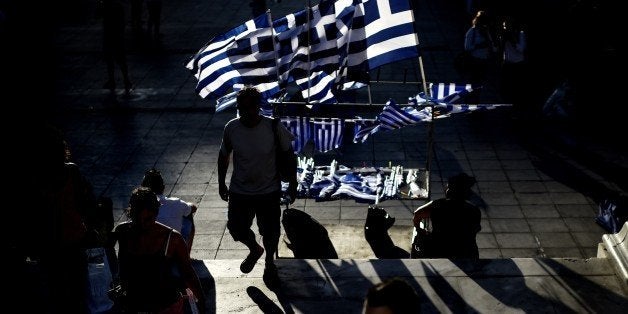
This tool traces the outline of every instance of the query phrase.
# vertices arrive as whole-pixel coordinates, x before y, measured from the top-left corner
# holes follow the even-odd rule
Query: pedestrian
[[[285,152],[293,152],[291,142],[294,137],[281,123],[277,123],[277,131],[275,135],[272,118],[260,115],[261,94],[256,88],[247,86],[237,94],[237,107],[240,117],[230,120],[225,126],[218,161],[218,172],[219,194],[224,201],[228,201],[228,229],[233,239],[246,245],[250,252],[241,264],[239,269],[244,273],[249,273],[266,250],[264,275],[263,280],[270,289],[278,288],[279,280],[274,258],[279,243],[281,211],[280,207],[281,185],[279,170],[276,161],[277,148]],[[294,202],[297,184],[296,167],[289,179],[289,191],[290,203]],[[257,217],[259,232],[263,237],[263,247],[258,244],[251,228],[254,217]],[[229,188],[226,184],[226,175],[231,155],[234,163]]]
[[[383,280],[383,281],[370,287],[366,296],[363,309],[363,314],[416,314],[420,313],[420,300],[414,288],[406,281],[398,277]]]
[[[481,86],[486,83],[488,75],[494,60],[497,48],[493,39],[491,28],[491,22],[487,12],[480,9],[472,20],[472,25],[465,34],[464,45],[464,50],[470,54],[470,58],[468,66],[468,72],[465,79],[470,83],[476,86]],[[479,100],[479,96],[476,90],[475,95],[475,100]]]
[[[131,6],[131,23],[133,35],[136,38],[140,38],[143,32],[143,23],[142,19],[143,15],[143,0],[130,0]]]
[[[522,103],[527,98],[526,96],[530,91],[528,83],[527,67],[528,68],[526,55],[527,49],[527,39],[525,31],[520,25],[517,20],[512,17],[505,17],[502,21],[498,38],[500,50],[500,92],[503,102],[513,104],[513,117],[519,117],[522,113]]]
[[[160,206],[157,195],[147,187],[140,187],[133,190],[129,203],[129,220],[118,225],[113,232],[112,241],[118,244],[118,276],[121,287],[125,294],[123,309],[132,313],[184,313],[185,304],[188,300],[187,288],[191,290],[198,301],[197,305],[202,312],[205,302],[201,283],[191,263],[186,243],[180,233],[172,228],[156,221]]]
[[[21,262],[28,263],[26,257],[36,269],[37,279],[31,283],[36,293],[32,300],[38,301],[22,303],[21,312],[64,313],[87,313],[89,310],[87,302],[92,299],[88,293],[88,264],[86,248],[93,243],[91,235],[94,230],[88,219],[95,208],[96,203],[91,184],[81,172],[77,164],[71,162],[69,146],[60,130],[48,124],[42,127],[34,125],[33,130],[37,136],[30,141],[32,145],[27,154],[34,160],[23,168],[26,181],[31,183],[28,192],[28,199],[24,199],[24,209],[20,211],[18,220],[12,221],[20,226],[20,236],[9,239],[9,247],[15,247],[23,254]]]
[[[124,36],[125,32],[124,5],[121,0],[103,0],[103,48],[104,58],[107,65],[107,75],[108,79],[104,85],[105,88],[110,90],[111,95],[115,93],[116,85],[114,71],[115,73],[115,65],[117,62],[123,77],[125,94],[129,94],[132,88],[132,84],[129,77],[128,68],[126,60],[125,37]]]
[[[197,209],[196,205],[190,202],[187,202],[175,197],[169,197],[164,195],[165,186],[163,178],[160,171],[153,168],[146,171],[142,181],[141,186],[150,188],[156,194],[161,205],[157,217],[157,221],[174,229],[180,232],[188,245],[188,250],[191,250],[195,227],[193,217]]]
[[[467,200],[471,195],[471,189],[477,180],[464,172],[449,178],[444,198],[431,201],[418,208],[414,213],[413,223],[416,228],[421,228],[420,223],[427,218],[431,224],[429,250],[421,257],[428,258],[470,258],[475,259],[479,258],[476,236],[481,229],[481,213],[479,208]]]
[[[147,32],[148,36],[152,36],[153,42],[157,43],[161,40],[160,26],[162,7],[162,0],[147,0],[148,19],[147,22]]]

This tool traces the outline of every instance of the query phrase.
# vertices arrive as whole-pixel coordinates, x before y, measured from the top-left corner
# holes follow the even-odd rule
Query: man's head
[[[368,291],[364,306],[364,314],[415,314],[420,313],[420,305],[419,298],[414,288],[404,280],[399,278],[391,278],[373,286]]]
[[[475,178],[470,176],[465,173],[460,173],[459,175],[453,176],[448,179],[448,183],[446,193],[447,198],[467,199],[471,193],[471,189],[476,182]]]
[[[155,194],[159,195],[163,194],[165,188],[164,181],[159,171],[153,168],[146,172],[142,181],[141,186],[150,188]]]
[[[261,94],[255,87],[251,86],[246,86],[238,92],[237,97],[237,106],[240,115],[240,119],[244,125],[249,126],[254,126],[259,120],[260,114],[259,116],[260,105],[262,98]]]

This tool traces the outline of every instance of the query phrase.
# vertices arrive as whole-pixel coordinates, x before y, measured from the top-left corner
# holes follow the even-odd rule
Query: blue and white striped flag
[[[216,105],[215,112],[217,113],[222,111],[228,108],[233,107],[236,105],[237,101],[237,95],[238,91],[236,90],[232,92],[221,97],[216,100]]]
[[[311,120],[313,134],[312,135],[316,151],[326,152],[340,147],[342,143],[344,126],[344,120],[337,118],[312,118]]]
[[[448,104],[452,104],[457,103],[473,91],[479,88],[475,88],[470,84],[442,83],[433,84],[435,83],[430,83],[429,87],[430,91],[430,96],[429,100],[434,102]],[[428,100],[424,92],[420,92],[422,93],[417,94],[414,102],[423,102]]]
[[[201,96],[218,98],[225,95],[236,85],[254,85],[260,90],[265,98],[270,98],[290,83],[297,80],[304,96],[313,102],[328,103],[336,101],[333,95],[334,85],[348,83],[342,76],[348,73],[365,73],[382,65],[418,55],[418,43],[414,27],[414,19],[408,0],[321,0],[319,4],[273,21],[271,26],[268,15],[261,15],[211,40],[209,44],[198,52],[188,64],[188,68],[195,72],[198,82],[196,89]]]
[[[377,117],[377,119],[380,123],[378,130],[392,130],[401,128],[409,125],[416,124],[424,120],[421,116],[417,116],[415,108],[409,107],[400,107],[392,99],[387,102],[382,111]]]
[[[371,134],[376,133],[380,124],[378,120],[368,119],[364,119],[357,117],[359,118],[354,119],[354,134],[353,141],[354,143],[361,142],[365,142]]]
[[[308,117],[290,116],[281,116],[281,121],[288,130],[293,134],[295,138],[292,143],[295,153],[301,152],[310,138],[311,133],[310,129],[311,125]]]
[[[349,46],[345,62],[351,72],[352,69],[365,71],[374,69],[385,64],[413,57],[418,57],[419,53],[417,36],[415,31],[413,14],[408,0],[397,1],[393,0],[368,0],[356,5],[349,35]]]
[[[332,92],[335,79],[333,75],[330,75],[322,71],[318,72],[313,72],[309,78],[296,79],[297,85],[301,88],[302,98],[310,101],[308,102],[312,104],[321,103],[333,103],[337,102],[335,95]]]
[[[213,39],[191,59],[187,66],[190,70],[195,71],[198,82],[196,88],[197,93],[203,98],[210,97],[218,98],[224,95],[237,84],[256,86],[260,91],[267,98],[277,93],[279,88],[276,78],[276,72],[272,32],[267,14],[263,14],[236,27],[228,32]]]

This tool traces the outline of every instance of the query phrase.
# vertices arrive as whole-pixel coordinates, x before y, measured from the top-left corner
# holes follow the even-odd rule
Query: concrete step
[[[364,297],[370,286],[386,278],[399,277],[409,282],[420,296],[423,313],[499,313],[525,312],[546,313],[625,313],[628,308],[628,289],[618,277],[609,259],[605,258],[575,259],[545,259],[533,258],[485,259],[476,261],[433,259],[303,259],[281,258],[276,261],[281,281],[281,288],[275,293],[266,287],[262,279],[264,265],[261,259],[250,274],[241,274],[239,267],[241,260],[195,260],[195,267],[201,278],[207,294],[207,306],[211,313],[361,313]]]

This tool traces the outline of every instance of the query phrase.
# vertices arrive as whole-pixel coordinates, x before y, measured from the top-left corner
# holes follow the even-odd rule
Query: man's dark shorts
[[[257,217],[257,224],[261,235],[268,238],[279,238],[280,232],[280,219],[281,215],[280,202],[280,191],[258,195],[248,195],[233,193],[229,193],[228,212],[228,222],[227,226],[234,240],[239,241],[244,239],[249,231],[253,221],[254,217]]]

